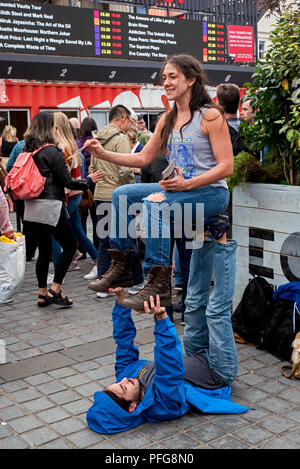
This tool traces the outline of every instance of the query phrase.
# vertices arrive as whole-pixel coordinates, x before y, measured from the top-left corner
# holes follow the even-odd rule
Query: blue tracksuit
[[[247,412],[248,408],[234,403],[230,399],[231,388],[228,386],[212,391],[193,386],[184,381],[185,373],[182,348],[175,326],[168,317],[166,319],[156,320],[154,332],[155,338],[155,347],[154,351],[155,371],[153,379],[142,400],[133,413],[125,411],[107,395],[102,392],[96,392],[94,396],[94,404],[87,412],[87,422],[90,428],[99,433],[115,433],[136,427],[145,421],[156,422],[173,419],[183,415],[193,406],[206,413],[230,414]],[[116,303],[113,309],[113,336],[117,346],[115,370],[117,383],[125,377],[130,378],[136,377],[139,371],[148,360],[139,360],[139,352],[134,343],[136,329],[131,316],[131,311]]]

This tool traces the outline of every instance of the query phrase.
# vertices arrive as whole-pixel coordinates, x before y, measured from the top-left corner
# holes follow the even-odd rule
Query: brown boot
[[[120,250],[114,249],[107,249],[111,257],[111,264],[107,272],[100,277],[102,278],[90,282],[88,288],[97,292],[107,293],[109,288],[123,287],[124,288],[133,286],[132,275],[132,270],[131,266],[132,256],[135,250],[128,250],[122,253]]]
[[[166,266],[154,265],[149,271],[148,277],[148,281],[144,288],[134,295],[129,298],[125,298],[121,304],[127,308],[131,308],[137,310],[144,310],[144,301],[149,301],[149,297],[153,296],[156,301],[156,295],[160,295],[160,305],[165,307],[172,305],[172,300],[170,288],[170,280],[171,270],[172,266]]]

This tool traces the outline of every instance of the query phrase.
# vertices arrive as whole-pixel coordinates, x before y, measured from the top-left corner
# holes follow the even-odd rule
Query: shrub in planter
[[[267,148],[268,152],[260,172],[252,160],[251,166],[255,173],[260,173],[263,182],[284,182],[291,185],[300,185],[300,62],[299,58],[300,46],[300,19],[298,11],[290,6],[278,20],[275,28],[270,36],[271,44],[266,54],[265,61],[259,61],[254,69],[253,82],[244,85],[249,87],[247,95],[251,101],[251,105],[257,110],[253,125],[245,123],[241,126],[245,141],[256,154]],[[235,185],[239,182],[259,182],[250,171],[250,158],[239,154],[239,159],[236,165],[237,172],[229,182]],[[271,174],[272,181],[268,180]]]

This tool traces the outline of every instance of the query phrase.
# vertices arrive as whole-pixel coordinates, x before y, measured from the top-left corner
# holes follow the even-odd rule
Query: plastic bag
[[[16,234],[17,238],[17,243],[3,236],[0,237],[0,304],[5,302],[10,299],[13,295],[19,291],[22,286],[25,275],[25,262],[26,258],[25,241],[25,237],[22,235]]]

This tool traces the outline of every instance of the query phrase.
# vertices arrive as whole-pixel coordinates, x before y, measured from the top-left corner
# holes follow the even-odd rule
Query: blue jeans
[[[107,234],[111,220],[108,214],[108,206],[111,205],[109,202],[104,202],[97,200],[95,201],[96,207],[97,224],[107,216],[107,222],[102,228],[104,232],[102,234],[100,229],[97,234],[99,240],[98,249],[98,278],[105,274],[110,266],[111,262],[111,258],[107,250],[111,248],[110,238]],[[133,281],[134,285],[138,284],[143,282],[143,274],[141,262],[140,257],[137,246],[137,242],[133,242],[131,247],[135,252],[132,258],[132,265]]]
[[[112,195],[112,203],[113,207],[112,214],[111,236],[110,241],[111,247],[123,251],[131,248],[132,244],[132,240],[129,235],[128,227],[134,223],[134,213],[128,213],[128,208],[133,204],[143,202],[143,208],[145,223],[147,230],[144,271],[145,275],[153,265],[170,265],[171,241],[171,232],[173,231],[175,239],[177,229],[182,230],[183,226],[186,228],[196,222],[196,204],[203,204],[204,211],[203,216],[208,216],[226,211],[229,199],[228,191],[222,187],[218,187],[208,186],[182,192],[170,192],[164,191],[158,183],[143,183],[141,184],[133,184],[121,186],[115,190]],[[173,204],[177,204],[178,212],[175,216],[172,212],[170,217],[163,215],[162,209],[170,207]],[[160,192],[165,196],[163,202],[154,202],[147,199],[148,195]],[[187,223],[184,218],[189,209],[191,213]]]
[[[85,233],[82,227],[79,211],[78,207],[79,207],[82,198],[81,193],[77,195],[69,198],[67,208],[70,217],[70,221],[73,234],[75,239],[88,253],[94,262],[98,261],[97,260],[97,251],[94,245],[89,239]],[[61,251],[59,243],[52,237],[52,254],[54,266],[55,266]]]
[[[175,284],[178,285],[182,285],[182,276],[180,263],[180,259],[178,249],[179,248],[175,247]]]
[[[210,241],[205,241],[202,248],[193,250],[190,265],[190,271],[186,301],[186,307],[184,315],[185,321],[185,327],[183,341],[186,355],[191,355],[201,353],[205,354],[209,365],[223,380],[227,385],[231,384],[236,376],[238,368],[238,361],[231,321],[231,308],[234,292],[237,241],[228,240],[226,244]],[[209,297],[212,272],[214,276],[214,288]]]

